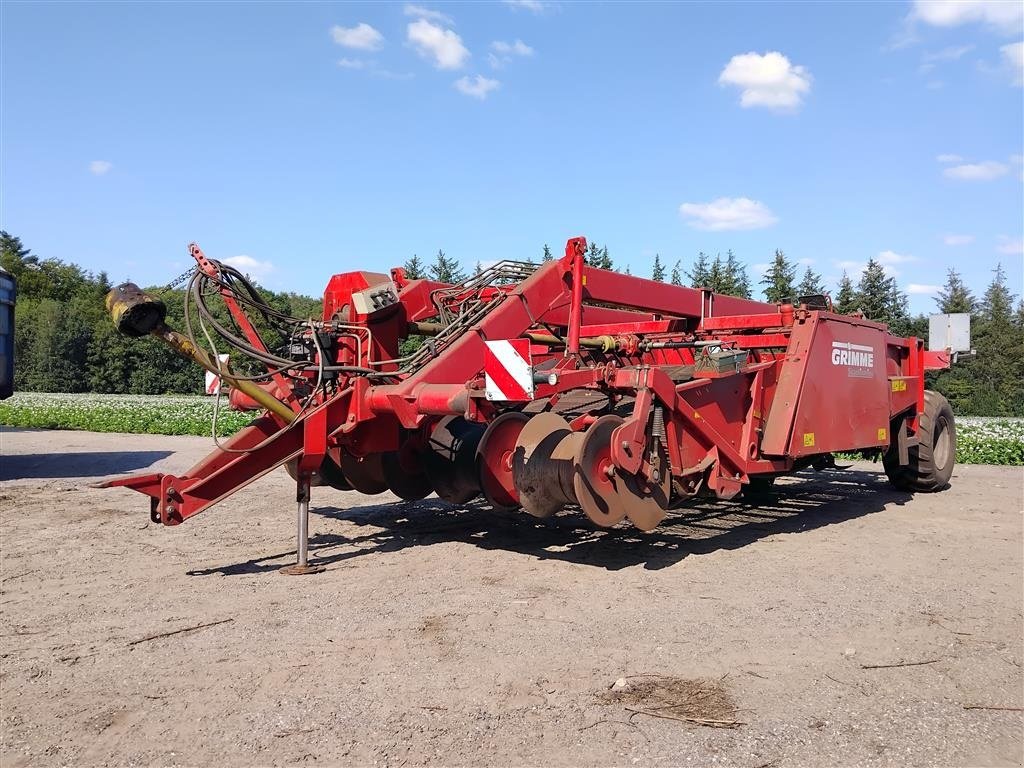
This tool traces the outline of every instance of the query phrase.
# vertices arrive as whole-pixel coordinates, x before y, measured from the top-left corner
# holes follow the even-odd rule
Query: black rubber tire
[[[954,415],[948,401],[940,394],[930,390],[925,390],[925,408],[918,420],[918,444],[909,449],[909,465],[899,465],[898,449],[895,432],[890,449],[883,457],[883,464],[890,482],[899,490],[914,492],[936,492],[948,487],[955,463],[956,445],[956,435]]]

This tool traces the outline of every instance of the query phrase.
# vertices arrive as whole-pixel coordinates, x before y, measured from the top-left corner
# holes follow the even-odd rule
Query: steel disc
[[[345,491],[352,490],[352,486],[347,480],[338,463],[341,452],[337,449],[331,449],[325,457],[318,471],[314,472],[311,477],[311,486],[315,487],[328,486]],[[292,480],[297,479],[299,457],[286,461],[285,468]]]
[[[430,480],[425,473],[411,447],[404,446],[398,451],[387,452],[381,455],[381,462],[382,474],[390,491],[403,500],[419,500],[429,495],[433,490]]]
[[[664,518],[669,504],[671,488],[670,467],[666,451],[663,447],[658,450],[656,463],[660,479],[658,483],[650,483],[646,478],[635,475],[626,475],[622,477],[623,482],[619,485],[618,489],[630,521],[638,528],[645,531],[653,530]]]
[[[550,516],[567,504],[575,500],[567,495],[560,481],[560,462],[553,457],[562,442],[571,436],[572,432],[568,422],[562,417],[551,412],[538,414],[530,418],[519,434],[512,463],[513,475],[521,506],[532,515],[542,518]],[[562,462],[571,468],[571,462]]]
[[[512,470],[512,461],[517,439],[521,431],[530,418],[524,414],[513,410],[499,416],[487,426],[481,438],[476,451],[476,467],[479,484],[484,496],[493,508],[500,511],[510,511],[519,507],[519,495],[515,485]]]
[[[380,454],[371,454],[365,457],[357,457],[342,451],[341,458],[341,469],[353,488],[361,493],[368,494],[378,494],[387,491],[388,487],[384,474]]]
[[[325,458],[320,470],[320,475],[324,482],[335,489],[348,491],[353,489],[344,474],[340,466],[341,452],[338,448],[328,449],[328,454]]]
[[[627,507],[620,492],[621,479],[615,472],[611,457],[611,436],[613,431],[623,423],[623,419],[614,415],[606,415],[596,420],[584,433],[575,458],[575,468],[573,481],[576,498],[583,511],[594,524],[606,527],[614,526],[627,516]]]
[[[464,504],[476,497],[481,490],[476,469],[476,455],[485,426],[470,422],[460,416],[450,416],[441,420],[431,431],[427,448],[423,455],[423,464],[430,483],[440,499],[453,504]]]

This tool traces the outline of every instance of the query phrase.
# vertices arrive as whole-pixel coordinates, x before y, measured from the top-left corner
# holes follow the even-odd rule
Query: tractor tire
[[[883,458],[883,464],[889,480],[897,489],[912,492],[936,492],[948,487],[955,463],[956,445],[956,435],[954,415],[948,401],[937,392],[925,390],[925,409],[918,419],[918,444],[909,448],[909,464],[900,466],[896,439]],[[902,419],[899,423],[902,429]]]

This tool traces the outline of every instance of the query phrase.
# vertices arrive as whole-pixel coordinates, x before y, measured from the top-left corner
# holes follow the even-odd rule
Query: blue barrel
[[[7,271],[0,269],[0,399],[9,398],[14,392],[14,332],[16,289],[15,278]]]

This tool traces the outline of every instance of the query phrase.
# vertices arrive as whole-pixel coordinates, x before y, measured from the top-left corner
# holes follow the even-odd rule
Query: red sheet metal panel
[[[771,408],[761,450],[768,455],[785,455],[795,458],[808,455],[889,445],[890,389],[885,363],[886,333],[881,326],[851,318],[813,313],[810,319],[796,326]]]
[[[678,317],[701,317],[702,294],[700,290],[650,280],[633,276],[587,267],[584,271],[584,291],[586,300],[602,301]],[[776,305],[719,294],[715,294],[712,310],[715,316],[766,314],[777,310]]]

